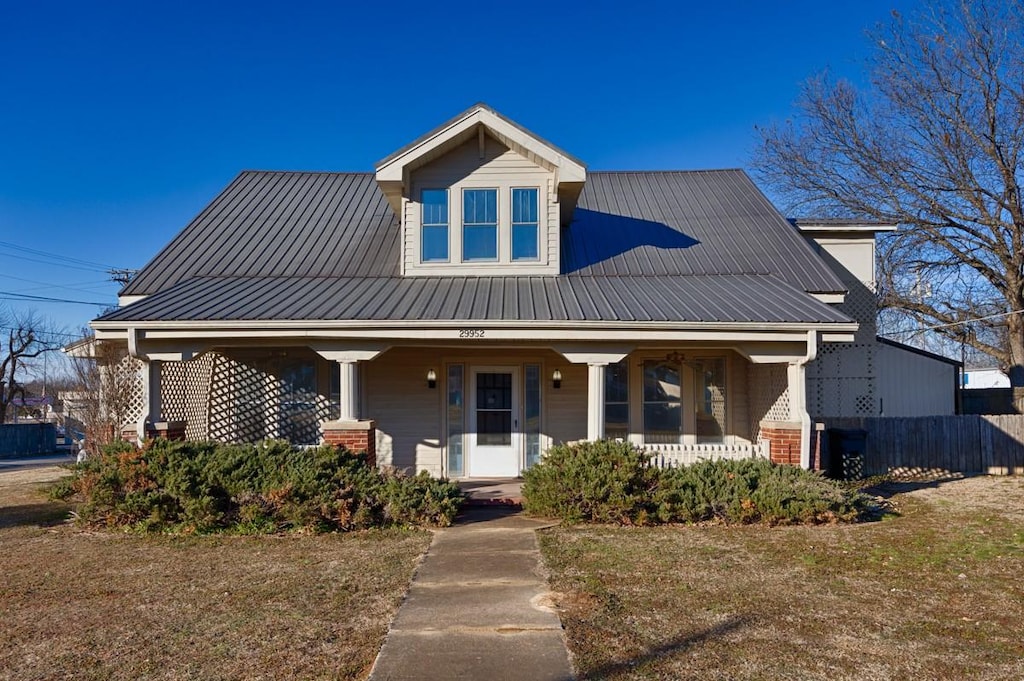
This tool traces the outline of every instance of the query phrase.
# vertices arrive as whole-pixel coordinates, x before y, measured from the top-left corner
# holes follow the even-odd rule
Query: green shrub
[[[660,484],[654,498],[656,517],[663,522],[696,522],[715,519],[737,524],[760,522],[769,524],[814,523],[857,520],[867,508],[867,498],[815,473],[792,466],[776,465],[765,459],[702,461],[688,466],[660,471]]]
[[[650,466],[648,456],[628,443],[601,441],[554,446],[539,463],[526,472],[523,488],[524,506],[532,514],[558,518],[568,523],[591,522],[622,524],[672,523],[717,520],[733,524],[756,523],[777,524],[851,521],[862,517],[868,509],[868,498],[812,472],[789,466],[775,465],[764,459],[702,461],[689,466],[662,470]]]
[[[559,518],[571,523],[588,522],[627,524],[645,524],[650,500],[657,487],[658,471],[647,465],[647,456],[630,444],[608,440],[553,446],[542,461],[525,472],[522,490],[525,510],[532,514]]]
[[[155,531],[264,533],[288,530],[341,531],[400,525],[450,525],[463,499],[457,485],[422,474],[410,477],[394,471],[381,471],[367,464],[365,457],[340,448],[296,449],[284,442],[269,442],[259,445],[226,445],[155,440],[141,450],[122,443],[108,448],[99,456],[74,467],[74,474],[52,490],[55,497],[80,501],[77,513],[82,522]]]

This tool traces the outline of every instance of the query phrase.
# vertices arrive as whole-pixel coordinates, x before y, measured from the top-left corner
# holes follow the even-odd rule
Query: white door
[[[518,370],[514,367],[481,367],[472,367],[470,388],[469,451],[467,475],[471,477],[516,477],[520,474],[521,448],[518,407],[519,401]]]

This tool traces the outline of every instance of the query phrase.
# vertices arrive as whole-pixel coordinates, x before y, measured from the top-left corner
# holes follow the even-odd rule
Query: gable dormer
[[[402,224],[402,273],[406,275],[503,275],[558,274],[560,262],[560,226],[568,224],[587,176],[584,164],[480,103],[376,164],[376,180]]]

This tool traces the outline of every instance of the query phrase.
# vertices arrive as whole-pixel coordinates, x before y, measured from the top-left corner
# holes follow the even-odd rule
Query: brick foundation
[[[801,432],[801,425],[797,423],[776,422],[766,423],[761,423],[761,439],[768,441],[770,458],[773,463],[800,466]]]
[[[365,452],[369,465],[376,466],[376,436],[375,421],[335,421],[327,422],[322,425],[324,444],[335,446],[343,446],[347,449],[354,452]]]
[[[184,421],[174,421],[170,422],[158,422],[150,426],[147,430],[147,438],[161,438],[174,441],[184,441],[186,438],[185,434],[186,424]]]

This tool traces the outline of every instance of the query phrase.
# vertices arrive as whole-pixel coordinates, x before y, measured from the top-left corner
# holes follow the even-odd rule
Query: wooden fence
[[[985,473],[995,475],[1024,475],[1024,415],[1010,415],[969,415],[914,417],[903,418],[889,417],[826,419],[826,428],[859,429],[866,431],[866,448],[863,464],[863,474],[868,475],[891,473],[904,474],[954,473]]]

